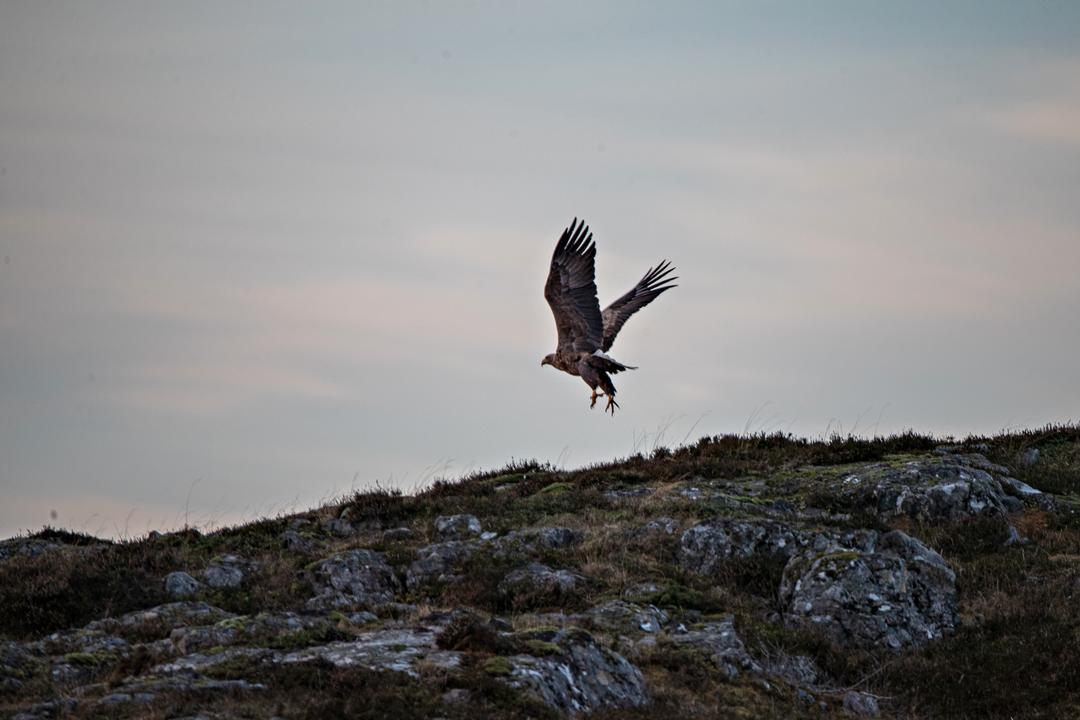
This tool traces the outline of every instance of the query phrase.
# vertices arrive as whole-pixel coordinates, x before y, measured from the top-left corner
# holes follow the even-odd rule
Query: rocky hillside
[[[950,718],[1080,718],[1080,428],[1067,427],[952,443],[912,434],[883,439],[811,442],[780,436],[706,438],[691,446],[568,473],[529,463],[436,485],[417,497],[376,490],[325,508],[205,534],[193,529],[117,543],[52,529],[0,543],[0,714],[18,718],[561,718],[820,718],[825,717]]]

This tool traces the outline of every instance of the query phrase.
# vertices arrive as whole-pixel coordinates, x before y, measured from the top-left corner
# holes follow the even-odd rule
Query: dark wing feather
[[[605,352],[610,349],[617,334],[630,316],[648,304],[665,291],[675,286],[672,282],[679,278],[669,276],[674,270],[669,261],[664,261],[655,268],[650,268],[643,278],[628,292],[610,304],[602,313],[603,331],[602,348]]]
[[[576,219],[562,234],[554,251],[548,278],[545,287],[545,296],[553,313],[558,331],[558,350],[562,352],[571,350],[593,352],[600,347],[604,327],[599,306],[595,281],[595,245],[587,226]]]

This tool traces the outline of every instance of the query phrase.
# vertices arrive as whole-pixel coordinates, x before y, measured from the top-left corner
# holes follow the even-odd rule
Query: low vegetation
[[[216,717],[555,718],[563,714],[510,682],[516,655],[558,660],[568,647],[547,624],[553,613],[581,613],[617,598],[664,611],[674,625],[694,626],[731,615],[748,652],[762,664],[797,655],[811,659],[827,678],[807,700],[799,686],[747,672],[730,677],[701,649],[662,642],[638,645],[584,621],[581,632],[597,633],[614,651],[631,653],[649,691],[648,705],[597,710],[593,718],[845,717],[844,696],[854,690],[878,700],[881,716],[900,718],[1047,718],[1080,717],[1080,426],[1060,426],[956,441],[910,433],[884,438],[807,440],[779,434],[707,437],[693,444],[567,472],[531,461],[436,484],[414,496],[383,488],[355,494],[332,506],[204,534],[195,529],[116,542],[51,528],[0,544],[0,680],[0,715],[71,697],[73,688],[94,685],[89,697],[100,698],[156,664],[146,648],[175,636],[177,624],[154,618],[109,630],[128,644],[126,651],[50,648],[27,660],[18,651],[52,634],[171,602],[163,580],[170,572],[195,572],[231,555],[248,563],[241,585],[203,588],[197,598],[235,619],[302,610],[315,593],[313,567],[320,559],[358,547],[381,553],[401,582],[395,602],[371,607],[371,628],[411,622],[428,615],[458,611],[438,632],[437,647],[464,658],[455,670],[421,664],[413,675],[334,665],[324,660],[289,664],[267,662],[259,653],[238,654],[204,672],[214,682],[237,681],[263,686],[259,692],[225,691],[212,696],[197,688],[155,692],[153,702],[105,705],[82,701],[56,711],[70,717],[180,717],[212,709]],[[678,563],[680,532],[708,518],[757,518],[812,511],[829,520],[829,527],[903,531],[939,553],[955,573],[960,625],[955,634],[899,653],[883,648],[844,648],[822,633],[785,623],[777,592],[787,559],[773,554],[728,558],[706,575]],[[945,444],[955,453],[978,453],[1024,483],[1053,496],[1053,505],[949,521],[875,514],[835,488],[847,474],[928,457]],[[497,538],[528,528],[565,528],[579,535],[575,542],[461,557],[447,573],[406,580],[421,548],[440,542],[433,527],[437,516],[472,514]],[[366,630],[353,608],[327,614],[327,623],[264,635],[250,634],[206,653],[245,647],[280,653],[350,640]],[[518,587],[505,581],[524,561],[568,572],[572,581]],[[56,680],[49,667],[63,660],[79,681]],[[670,520],[679,530],[641,529],[652,518]]]

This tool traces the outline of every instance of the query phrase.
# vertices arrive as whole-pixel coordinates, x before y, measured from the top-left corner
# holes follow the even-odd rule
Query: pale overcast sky
[[[1072,2],[781,3],[491,2],[5,2],[0,13],[0,537],[49,523],[107,535],[136,535],[189,522],[207,527],[304,506],[377,482],[411,489],[423,481],[530,457],[576,467],[651,447],[656,429],[670,425],[666,439],[749,430],[978,433],[1080,418],[1080,4]],[[586,217],[596,235],[601,302],[622,293],[662,257],[678,266],[681,284],[628,323],[611,354],[641,369],[617,377],[622,410],[612,418],[590,409],[583,382],[539,365],[556,336],[541,290],[556,237],[574,216]]]

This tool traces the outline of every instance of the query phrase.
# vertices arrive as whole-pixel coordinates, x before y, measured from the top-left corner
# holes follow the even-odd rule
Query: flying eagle
[[[582,378],[592,391],[590,409],[596,405],[598,385],[609,398],[605,410],[613,413],[619,406],[615,399],[616,390],[609,375],[637,368],[622,364],[606,354],[621,328],[632,315],[674,285],[669,283],[679,278],[669,276],[675,270],[667,260],[648,271],[631,290],[613,302],[601,312],[595,282],[595,244],[587,226],[575,218],[570,227],[564,230],[555,248],[544,293],[555,319],[558,333],[558,346],[556,352],[546,355],[541,362],[541,367],[549,364],[562,371]]]

